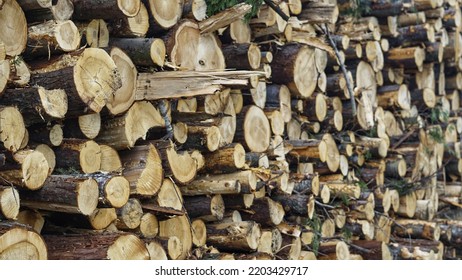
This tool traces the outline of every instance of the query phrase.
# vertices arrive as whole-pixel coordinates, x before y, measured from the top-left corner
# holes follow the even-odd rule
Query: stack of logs
[[[206,0],[54,0],[0,0],[0,259],[400,259],[460,259],[462,255],[462,172],[460,92],[462,88],[462,0],[374,0],[370,1],[330,0],[278,0],[272,1],[289,20],[263,4],[257,15],[248,20],[242,19],[252,8],[245,2],[208,17]]]

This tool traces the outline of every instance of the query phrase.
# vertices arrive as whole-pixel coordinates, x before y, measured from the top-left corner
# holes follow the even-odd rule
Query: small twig
[[[333,48],[339,63],[345,79],[350,96],[351,107],[353,115],[355,117],[357,112],[356,107],[355,98],[354,94],[354,90],[348,77],[348,74],[345,65],[341,61],[340,53],[339,52],[336,45],[331,36],[329,30],[327,26],[327,24],[321,27],[321,28],[327,37],[331,46]]]
[[[168,115],[168,111],[167,104],[165,100],[160,100],[158,104],[159,109],[160,113],[163,118],[165,122],[167,133],[164,139],[172,139],[173,137],[173,129],[171,121]]]

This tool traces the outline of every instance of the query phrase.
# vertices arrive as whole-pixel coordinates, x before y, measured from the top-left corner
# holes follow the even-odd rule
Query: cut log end
[[[141,1],[139,0],[117,0],[117,4],[121,12],[128,17],[133,17],[137,15],[140,9],[141,3]]]
[[[5,107],[0,109],[0,120],[1,118],[0,127],[0,141],[2,141],[5,148],[10,151],[14,152],[20,149],[22,143],[26,133],[26,130],[23,118],[21,114],[17,108],[13,107]]]
[[[149,254],[145,245],[139,238],[134,235],[128,234],[129,235],[124,235],[120,237],[108,248],[107,253],[107,258],[111,260],[149,260]]]
[[[120,114],[128,110],[135,100],[137,72],[136,68],[129,56],[122,51],[121,49],[117,48],[111,48],[110,55],[116,65],[121,77],[122,85],[119,89],[117,89],[108,101],[106,105],[111,114],[116,115]]]
[[[25,15],[23,11],[17,2],[12,0],[7,0],[4,4],[0,11],[0,21],[4,27],[8,25],[8,28],[0,28],[0,40],[5,44],[6,54],[12,57],[19,55],[25,50],[27,41],[27,24]]]
[[[259,108],[255,106],[251,106],[246,113],[244,122],[243,126],[244,132],[245,142],[251,152],[262,152],[266,151],[269,146],[270,142],[271,130],[269,122],[266,116],[263,111]]]
[[[116,65],[109,55],[104,50],[97,48],[88,48],[83,51],[83,53],[74,67],[74,80],[77,91],[82,101],[87,104],[88,107],[95,112],[100,112],[110,99],[115,91],[122,86],[122,82],[119,70],[118,70]]]
[[[77,205],[80,212],[85,215],[89,215],[93,213],[96,209],[99,195],[99,190],[97,182],[93,179],[88,179],[78,184],[77,192]]]
[[[4,188],[0,186],[0,212],[5,218],[14,220],[18,217],[19,211],[20,201],[19,194],[16,189],[12,187]]]
[[[28,229],[23,226],[13,226],[4,223],[0,223],[0,260],[47,260],[47,248],[45,243],[41,236],[33,231]]]

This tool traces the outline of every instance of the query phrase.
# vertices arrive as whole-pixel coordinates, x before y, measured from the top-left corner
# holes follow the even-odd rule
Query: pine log
[[[197,220],[192,221],[191,225],[192,237],[193,244],[197,247],[203,247],[206,243],[206,226],[204,222],[200,219],[195,219]]]
[[[156,141],[152,143],[156,146],[156,147],[162,160],[162,164],[164,171],[164,176],[172,176],[175,181],[180,184],[187,184],[191,182],[195,177],[197,173],[197,165],[195,159],[186,151],[177,151],[174,145],[171,141]]]
[[[230,24],[228,28],[224,31],[220,40],[224,43],[250,43],[251,39],[251,31],[249,23],[244,19],[238,19]]]
[[[20,149],[26,134],[26,130],[24,120],[19,110],[15,107],[4,106],[0,106],[0,119],[2,120],[0,123],[0,140],[2,143],[4,148],[12,152],[15,152]]]
[[[155,195],[159,190],[162,184],[163,172],[161,159],[159,153],[153,144],[142,146],[136,146],[129,150],[120,151],[120,155],[123,166],[123,175],[130,183],[131,194],[132,193],[149,196]]]
[[[135,235],[123,233],[108,233],[104,234],[79,234],[57,235],[49,235],[43,236],[48,247],[49,255],[49,259],[86,260],[103,260],[107,259],[114,260],[149,260],[149,254],[144,243]]]
[[[92,140],[69,139],[65,139],[61,145],[54,150],[56,155],[57,161],[57,167],[63,169],[63,171],[70,170],[76,170],[80,171],[84,173],[93,173],[99,171],[101,167],[102,156],[100,147],[97,143]]]
[[[246,221],[244,222],[225,223],[217,224],[206,224],[207,230],[207,243],[223,251],[244,252],[250,252],[257,249],[259,240],[261,235],[261,230],[259,225],[253,221]]]
[[[290,98],[290,92],[288,88],[284,85],[279,85],[273,84],[267,86],[266,95],[265,109],[268,108],[276,108],[281,112],[284,122],[288,123],[292,117],[292,112]]]
[[[164,42],[158,38],[111,38],[109,44],[112,46],[117,47],[123,50],[131,59],[135,65],[140,66],[145,66],[149,67],[160,66],[160,67],[164,66],[165,60],[166,51]]]
[[[22,224],[28,226],[30,226],[35,232],[40,233],[42,229],[45,222],[44,218],[43,217],[38,211],[34,210],[26,210],[28,209],[20,211],[17,217],[17,221]]]
[[[5,46],[6,54],[12,57],[19,55],[25,50],[27,41],[27,24],[25,15],[19,4],[14,0],[5,0],[1,9],[0,10],[0,21],[2,26],[9,26],[9,28],[2,28],[0,32],[0,41],[2,41]]]
[[[242,18],[242,16],[248,13],[252,7],[252,6],[246,3],[241,3],[234,6],[224,10],[212,16],[205,20],[199,22],[199,28],[202,33],[211,33],[230,24],[236,20]]]
[[[385,62],[394,67],[404,67],[413,69],[417,69],[418,71],[422,71],[423,67],[423,63],[425,59],[425,51],[420,47],[409,47],[407,48],[393,48],[389,50],[389,52],[385,54]]]
[[[158,110],[151,103],[144,101],[139,101],[134,103],[124,115],[110,119],[107,119],[102,125],[102,130],[96,139],[99,143],[108,145],[117,150],[120,150],[133,147],[138,139],[141,138],[145,139],[147,131],[153,127],[161,127],[165,125],[165,123]]]
[[[153,19],[153,23],[156,27],[156,32],[162,32],[162,30],[167,30],[174,26],[180,19],[182,14],[183,10],[184,1],[180,1],[166,2],[162,0],[143,0],[143,2],[149,9],[150,14],[151,14]]]
[[[104,207],[102,206],[109,207],[120,208],[124,206],[127,202],[129,198],[130,191],[129,190],[129,182],[125,177],[121,176],[109,176],[105,174],[94,174],[90,176],[98,182],[99,192],[99,207]]]
[[[257,186],[257,178],[255,174],[251,171],[240,171],[240,172],[218,175],[213,175],[198,177],[196,179],[180,189],[183,195],[229,194],[238,194],[242,192],[249,193],[256,190]]]
[[[42,188],[36,191],[24,191],[20,193],[22,199],[21,204],[34,209],[40,209],[59,212],[72,213],[80,213],[84,215],[91,215],[95,209],[98,203],[98,184],[94,179],[76,178],[75,176],[63,175],[51,175],[45,182]]]
[[[42,56],[49,57],[50,55],[74,51],[80,46],[80,37],[78,29],[74,23],[69,20],[60,22],[52,20],[32,26],[28,28],[28,38],[27,47],[24,55],[29,59]]]
[[[122,86],[116,90],[108,101],[106,105],[109,111],[113,115],[117,115],[125,112],[131,107],[135,100],[136,89],[137,83],[137,71],[132,61],[128,55],[118,48],[112,48],[109,53],[115,64],[121,76]]]
[[[141,204],[139,200],[135,198],[130,198],[125,205],[120,208],[116,210],[117,214],[117,219],[116,224],[117,228],[121,230],[128,229],[135,229],[140,225],[142,216],[143,216],[143,212]]]
[[[46,122],[58,119],[63,119],[67,111],[68,107],[67,96],[64,90],[56,89],[52,90],[48,90],[40,86],[35,87],[25,88],[8,89],[4,92],[0,99],[3,105],[10,106],[17,106],[21,113],[24,117],[25,125],[29,126],[33,124]]]
[[[417,220],[402,219],[398,219],[395,226],[393,228],[393,233],[398,236],[405,238],[426,239],[431,240],[438,241],[440,237],[440,229],[436,223]]]
[[[87,138],[89,139],[93,139],[99,134],[101,127],[101,117],[99,113],[92,113],[90,114],[82,115],[77,118],[66,118],[64,122],[64,128],[63,133],[65,138],[72,138],[83,139]]]
[[[181,145],[186,149],[190,149],[207,150],[211,152],[215,151],[219,148],[220,140],[221,136],[219,128],[216,126],[188,126],[187,137],[186,141]]]
[[[0,214],[5,218],[9,220],[15,220],[17,217],[19,213],[20,199],[19,194],[15,188],[13,187],[0,186]]]
[[[270,197],[265,197],[263,198],[255,199],[252,204],[249,210],[241,212],[241,215],[244,220],[251,220],[256,222],[264,226],[276,226],[281,223],[285,213],[283,206],[278,202],[273,201]]]
[[[15,222],[0,222],[0,236],[1,240],[0,245],[0,260],[44,260],[48,259],[47,245],[41,236],[35,232],[32,228]]]
[[[177,216],[179,217],[172,218],[164,221],[160,221],[159,224],[160,227],[159,236],[164,237],[177,236],[181,241],[183,246],[181,254],[177,259],[185,259],[190,252],[192,247],[192,240],[191,225],[188,218],[185,216]]]
[[[184,18],[193,18],[198,21],[202,21],[202,20],[206,19],[207,15],[206,13],[207,9],[207,2],[204,0],[185,0],[184,3],[183,7],[183,11],[182,13]]]
[[[271,130],[268,119],[262,110],[256,106],[248,106],[243,108],[243,109],[239,115],[237,115],[236,131],[235,140],[239,142],[245,146],[249,150],[253,152],[264,152],[269,147],[270,141]],[[256,127],[260,128],[257,130],[254,128]]]
[[[148,10],[144,4],[140,3],[139,10],[135,16],[125,17],[113,20],[111,23],[111,34],[115,37],[129,37],[127,38],[136,37],[144,37],[148,31],[150,26],[149,21],[150,17],[149,16]]]
[[[205,164],[201,172],[211,174],[228,173],[235,172],[244,167],[246,154],[244,149],[242,145],[238,143],[233,143],[218,150],[212,153],[205,153],[204,156]]]
[[[58,63],[63,63],[65,67],[55,70],[51,70],[44,68],[32,75],[30,83],[40,85],[47,89],[61,89],[65,91],[68,96],[68,116],[72,114],[74,116],[83,114],[85,110],[89,109],[94,112],[100,112],[115,91],[122,86],[120,74],[114,62],[111,58],[104,50],[96,48],[87,48],[80,54],[70,59],[70,64],[66,65],[67,61],[58,61]],[[51,67],[58,65],[54,63]]]
[[[350,246],[351,253],[360,254],[364,259],[369,260],[391,260],[392,256],[390,250],[385,242],[375,241],[355,240],[351,242],[353,246]]]
[[[115,0],[105,1],[103,4],[96,0],[73,0],[74,8],[73,19],[80,20],[103,19],[111,19],[125,17],[127,16],[130,17],[136,16],[140,8],[140,0],[131,1],[127,0]]]
[[[259,68],[261,60],[261,56],[260,49],[257,45],[253,44],[234,44],[228,45],[223,47],[222,49],[226,64],[227,68],[243,69],[254,70]]]
[[[184,203],[185,207],[188,213],[190,218],[198,218],[204,221],[211,221],[222,220],[224,215],[225,207],[224,202],[222,196],[218,194],[219,195],[208,196],[204,196],[184,197]]]
[[[11,163],[1,167],[0,175],[8,182],[17,186],[21,186],[31,190],[36,190],[41,188],[46,182],[47,178],[51,172],[50,173],[51,167],[46,157],[42,152],[36,150],[26,154],[25,158],[24,158],[20,164]]]
[[[61,125],[57,124],[52,125],[45,125],[47,126],[39,125],[35,125],[28,128],[29,134],[29,140],[38,143],[42,143],[49,146],[60,146],[63,141],[63,131]]]
[[[109,41],[109,32],[107,24],[103,19],[93,19],[88,23],[84,22],[83,26],[79,26],[80,33],[82,34],[82,41],[85,41],[91,47],[99,48],[103,48],[108,47]]]
[[[310,65],[314,65],[315,54],[314,49],[300,44],[289,44],[274,53],[274,58],[271,64],[273,75],[273,82],[280,84],[286,84],[294,95],[305,98],[311,96],[315,88],[318,75],[316,68],[308,66]]]

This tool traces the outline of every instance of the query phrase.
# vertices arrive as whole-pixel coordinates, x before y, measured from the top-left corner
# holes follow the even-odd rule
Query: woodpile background
[[[462,15],[459,0],[354,1],[350,0],[277,0],[272,3],[289,18],[288,22],[265,3],[251,20],[242,19],[252,8],[244,2],[208,18],[206,1],[196,0],[56,0],[0,0],[0,259],[446,259],[462,258],[462,177],[460,92],[462,88]]]

